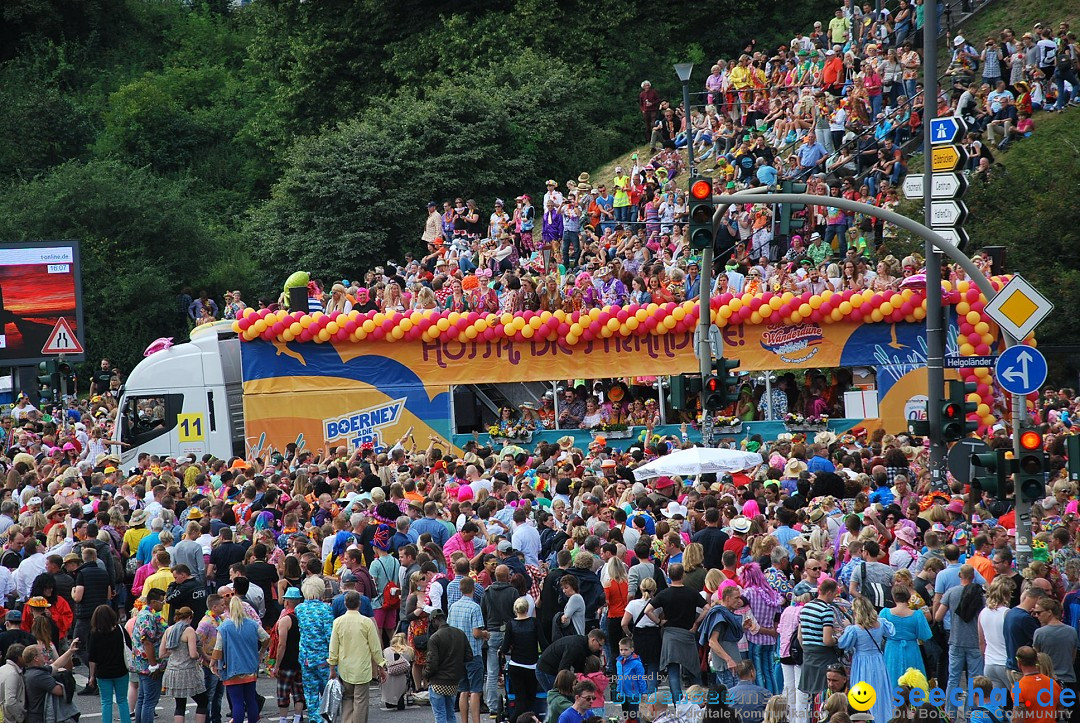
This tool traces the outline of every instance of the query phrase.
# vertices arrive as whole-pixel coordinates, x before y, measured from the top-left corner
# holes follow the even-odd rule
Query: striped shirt
[[[809,646],[815,646],[824,647],[823,640],[823,630],[825,626],[835,627],[836,623],[834,609],[832,605],[820,599],[815,599],[804,606],[800,612],[799,619],[804,647]]]

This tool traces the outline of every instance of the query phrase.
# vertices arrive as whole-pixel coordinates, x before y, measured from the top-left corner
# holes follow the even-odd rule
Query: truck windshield
[[[121,419],[122,428],[121,437],[132,446],[139,446],[166,433],[176,425],[176,415],[182,404],[182,394],[158,394],[143,396],[133,396],[126,398]]]

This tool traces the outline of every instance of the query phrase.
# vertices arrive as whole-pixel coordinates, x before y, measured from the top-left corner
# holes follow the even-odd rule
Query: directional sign
[[[932,175],[933,180],[931,194],[932,199],[950,199],[962,197],[969,186],[965,177],[957,173],[936,173]],[[921,174],[910,174],[904,178],[903,190],[905,195],[909,200],[920,200],[924,198],[923,182],[925,177]]]
[[[967,153],[962,147],[953,145],[936,146],[931,150],[932,172],[948,172],[960,170],[964,167],[968,159]]]
[[[65,317],[60,317],[50,334],[42,350],[42,354],[80,354],[85,351]]]
[[[993,368],[997,360],[997,356],[944,356],[944,367],[950,369],[977,368]]]
[[[985,307],[985,313],[1007,333],[1018,341],[1027,337],[1055,306],[1044,297],[1029,283],[1019,275],[1015,275],[995,296]]]
[[[962,223],[967,218],[967,210],[966,205],[959,201],[949,200],[931,202],[931,227],[936,229],[938,227],[954,227]]]
[[[965,485],[970,484],[974,475],[971,463],[972,455],[985,453],[991,451],[989,447],[979,439],[966,438],[958,441],[949,451],[947,457],[947,463],[949,471],[956,480]]]
[[[930,122],[930,129],[931,143],[934,145],[941,145],[954,143],[966,133],[966,125],[961,118],[950,116],[933,118]]]
[[[1026,395],[1037,390],[1045,383],[1048,369],[1045,357],[1036,349],[1021,345],[1015,345],[1002,352],[995,368],[995,377],[1002,388],[1007,392],[1017,395]]]
[[[961,228],[934,228],[933,230],[947,241],[962,251],[965,247],[969,239],[967,232]],[[940,252],[935,248],[936,254]]]
[[[714,324],[709,326],[708,338],[711,350],[711,354],[714,359],[719,358],[723,356],[723,338],[722,333],[719,327]],[[694,338],[694,349],[697,350],[700,342],[700,327],[695,327]]]

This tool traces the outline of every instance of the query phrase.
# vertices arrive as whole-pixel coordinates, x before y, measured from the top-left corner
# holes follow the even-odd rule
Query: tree
[[[151,339],[186,331],[185,321],[176,308],[176,295],[181,285],[196,287],[217,275],[219,260],[240,272],[223,241],[209,231],[190,193],[190,183],[159,178],[147,169],[134,169],[117,161],[94,161],[85,164],[70,162],[37,179],[16,184],[0,192],[0,237],[9,240],[80,239],[82,249],[84,305],[89,359],[104,355],[120,359],[130,369]],[[227,281],[244,289],[249,280],[239,275]]]

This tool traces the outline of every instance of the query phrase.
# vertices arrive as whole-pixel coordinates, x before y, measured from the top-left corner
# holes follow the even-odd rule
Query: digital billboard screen
[[[49,354],[42,352],[45,347],[63,351],[70,362],[83,361],[84,335],[79,241],[42,241],[18,243],[0,243],[0,361],[0,366],[32,366],[45,359],[57,357],[56,353]]]

